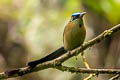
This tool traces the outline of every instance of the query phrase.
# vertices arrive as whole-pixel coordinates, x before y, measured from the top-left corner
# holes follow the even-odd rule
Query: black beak
[[[83,12],[81,13],[80,14],[81,19],[86,13],[87,12]]]

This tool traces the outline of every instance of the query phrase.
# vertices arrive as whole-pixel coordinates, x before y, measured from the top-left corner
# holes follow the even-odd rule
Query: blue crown
[[[80,12],[75,12],[77,13],[73,13],[72,16],[79,16],[80,14]]]

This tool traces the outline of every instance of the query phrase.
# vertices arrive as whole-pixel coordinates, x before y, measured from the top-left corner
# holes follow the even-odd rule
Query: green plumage
[[[69,51],[74,49],[78,47],[84,42],[86,34],[86,31],[84,26],[82,17],[78,18],[76,20],[70,21],[69,22],[66,26],[64,32],[64,36],[63,34],[64,38],[63,41],[64,39],[64,47],[66,50],[70,50]]]

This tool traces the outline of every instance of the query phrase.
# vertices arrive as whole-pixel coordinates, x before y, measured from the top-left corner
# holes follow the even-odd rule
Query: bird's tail
[[[28,66],[33,67],[34,67],[39,64],[49,61],[55,59],[59,57],[67,52],[64,48],[65,47],[62,47],[58,49],[47,56],[44,57],[38,60],[34,61],[28,63]]]

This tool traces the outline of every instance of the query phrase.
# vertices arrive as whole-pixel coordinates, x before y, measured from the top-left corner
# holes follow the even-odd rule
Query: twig
[[[83,62],[85,66],[87,69],[91,69],[88,63],[87,62],[86,58],[84,54],[84,52],[82,52],[81,57],[82,55]],[[90,80],[93,76],[94,78],[95,74],[89,74],[89,76],[83,79],[86,80]]]
[[[93,76],[94,78],[95,74],[89,74],[89,76],[83,79],[86,80],[90,80]]]
[[[81,73],[94,74],[98,75],[99,74],[120,74],[120,69],[93,69],[79,68],[72,67],[62,66],[55,66],[57,67],[53,67],[55,68],[62,71],[65,71],[73,73]]]
[[[118,74],[114,76],[109,79],[110,80],[117,80],[120,76],[120,74]]]
[[[84,52],[82,52],[82,56],[81,54],[83,61],[83,62],[86,68],[89,69],[90,69],[90,67],[88,63],[87,62],[86,58],[84,54]]]

